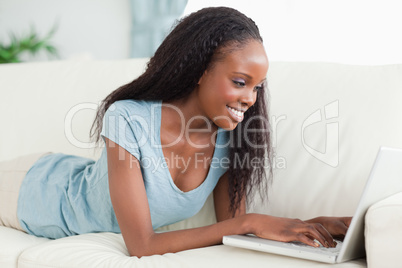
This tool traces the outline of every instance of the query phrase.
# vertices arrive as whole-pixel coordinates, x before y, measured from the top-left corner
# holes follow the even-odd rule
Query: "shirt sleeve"
[[[104,137],[105,137],[114,142],[123,148],[134,156],[139,160],[141,160],[141,155],[140,150],[141,144],[142,128],[138,126],[138,122],[135,117],[129,117],[126,110],[122,106],[117,103],[113,103],[107,110],[103,118],[103,123],[102,127],[101,136],[104,141]]]

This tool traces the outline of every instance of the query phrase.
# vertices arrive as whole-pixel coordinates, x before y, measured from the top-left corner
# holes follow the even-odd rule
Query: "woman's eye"
[[[246,85],[244,81],[234,80],[233,79],[233,83],[239,87],[244,87]]]

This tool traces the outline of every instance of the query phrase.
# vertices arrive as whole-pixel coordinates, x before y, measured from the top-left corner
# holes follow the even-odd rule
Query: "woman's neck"
[[[173,128],[178,131],[177,126],[179,126],[187,131],[190,131],[189,134],[202,133],[206,134],[210,132],[211,133],[217,130],[217,126],[208,118],[200,108],[196,94],[196,89],[187,98],[168,102],[163,102],[162,105],[163,120],[168,129]]]

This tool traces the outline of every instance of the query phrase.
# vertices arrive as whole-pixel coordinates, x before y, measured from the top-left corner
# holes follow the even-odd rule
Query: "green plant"
[[[58,57],[58,51],[49,41],[56,31],[57,27],[53,27],[45,37],[41,39],[35,31],[34,27],[31,25],[31,31],[26,37],[18,38],[15,34],[11,33],[9,34],[10,38],[10,44],[6,45],[0,42],[0,63],[14,63],[21,62],[21,56],[26,53],[33,56],[41,51],[45,51],[49,55],[54,57]]]

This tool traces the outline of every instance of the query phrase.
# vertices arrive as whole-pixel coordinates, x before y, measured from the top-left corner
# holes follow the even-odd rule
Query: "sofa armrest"
[[[402,263],[402,258],[400,242],[402,241],[402,192],[401,192],[376,203],[370,207],[365,216],[365,243],[368,267],[401,267]]]

